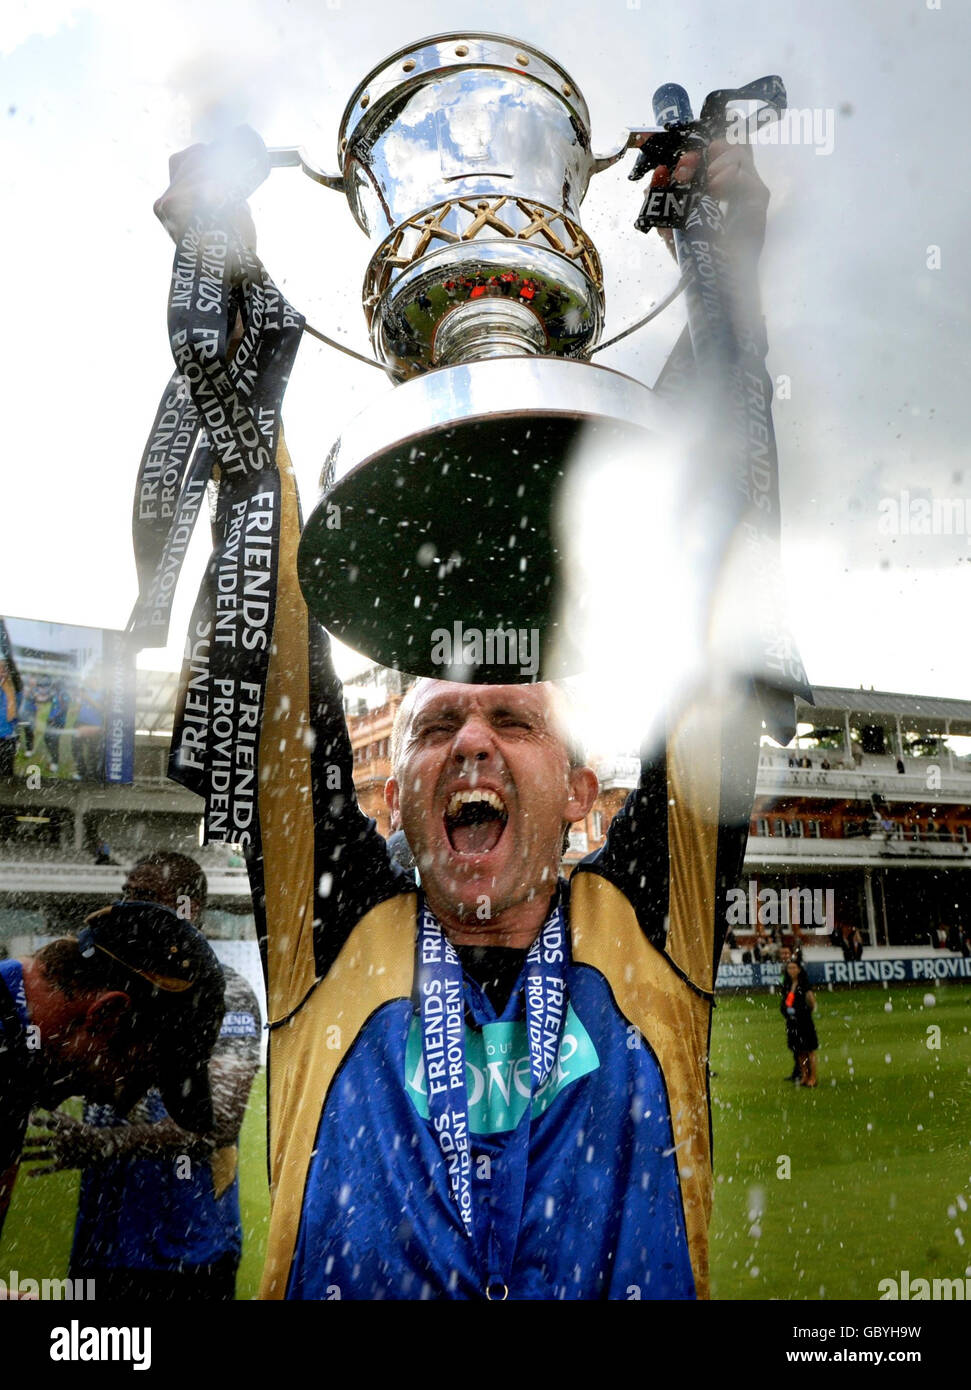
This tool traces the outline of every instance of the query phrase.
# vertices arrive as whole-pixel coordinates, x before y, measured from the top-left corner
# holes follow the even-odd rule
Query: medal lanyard
[[[503,1254],[494,1229],[477,1237],[473,1207],[471,1157],[465,1051],[465,1001],[461,961],[427,904],[422,911],[419,938],[419,993],[423,1055],[430,1116],[449,1179],[450,1191],[466,1236],[476,1244],[481,1260],[487,1267],[486,1296],[506,1297],[514,1244]],[[547,1081],[555,1066],[566,1009],[566,940],[562,907],[557,903],[526,956],[526,1026],[530,1059],[531,1097]],[[524,1198],[532,1100],[503,1154],[503,1163],[513,1165],[517,1231]]]

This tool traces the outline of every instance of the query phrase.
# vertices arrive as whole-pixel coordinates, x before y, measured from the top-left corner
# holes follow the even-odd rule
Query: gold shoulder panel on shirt
[[[712,992],[716,865],[719,829],[722,765],[721,713],[717,705],[693,705],[685,711],[673,728],[667,746],[669,878],[669,916],[666,950],[679,969],[704,991]]]
[[[238,1147],[235,1143],[216,1149],[210,1158],[214,1195],[218,1199],[226,1191],[236,1176],[238,1165]]]
[[[647,941],[629,901],[614,885],[595,873],[582,872],[573,876],[570,893],[570,920],[573,961],[592,966],[603,975],[623,1016],[637,1028],[657,1058],[668,1095],[689,1250],[698,1298],[707,1298],[709,1286],[708,1238],[712,1182],[707,1085],[707,1056],[710,1003],[683,980],[662,953]]]
[[[267,998],[269,1019],[284,1017],[305,997],[315,978],[313,939],[315,842],[309,730],[310,692],[308,614],[296,574],[296,551],[300,532],[297,499],[291,462],[281,433],[277,456],[281,491],[280,545],[275,614],[260,741],[259,809],[267,928]]]
[[[271,1211],[267,1256],[260,1296],[265,1299],[282,1299],[285,1295],[302,1210],[307,1174],[325,1100],[337,1072],[370,1016],[386,1002],[411,996],[413,985],[417,894],[401,894],[375,907],[358,922],[331,968],[293,1018],[270,1034],[270,1101]]]

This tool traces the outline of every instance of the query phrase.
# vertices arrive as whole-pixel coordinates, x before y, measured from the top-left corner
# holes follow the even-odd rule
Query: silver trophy
[[[310,608],[329,630],[379,663],[421,675],[443,675],[442,634],[537,633],[539,660],[522,661],[522,644],[494,644],[446,665],[478,680],[508,682],[560,675],[576,660],[565,640],[559,578],[564,558],[556,524],[557,495],[576,449],[637,447],[649,469],[653,449],[672,432],[666,408],[645,385],[588,362],[604,324],[603,280],[598,252],[580,224],[580,207],[591,177],[656,132],[632,129],[615,152],[598,158],[591,150],[589,110],[575,82],[556,62],[530,45],[492,34],[439,35],[399,51],[368,74],[348,102],[339,130],[340,175],[323,174],[296,149],[270,151],[273,164],[301,164],[314,179],[345,194],[355,218],[373,244],[362,296],[376,358],[398,385],[345,429],[325,462],[320,502],[304,529],[299,552],[299,577]]]

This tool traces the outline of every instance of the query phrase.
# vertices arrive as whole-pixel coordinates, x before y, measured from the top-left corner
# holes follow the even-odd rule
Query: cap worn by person
[[[89,915],[78,935],[78,945],[84,957],[98,952],[110,978],[132,1001],[134,1027],[151,1043],[151,1084],[156,1085],[172,1118],[185,1129],[204,1134],[213,1124],[207,1062],[220,1030],[224,1012],[224,976],[210,944],[196,928],[169,909],[155,902],[116,902]]]

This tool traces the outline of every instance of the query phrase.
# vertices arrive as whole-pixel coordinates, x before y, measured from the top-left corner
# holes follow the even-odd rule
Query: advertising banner
[[[866,984],[931,983],[944,980],[971,980],[971,958],[942,952],[940,954],[917,957],[877,958],[850,962],[835,960],[805,962],[811,986]],[[718,969],[716,987],[719,991],[777,989],[781,982],[782,967],[777,963],[721,964]]]

